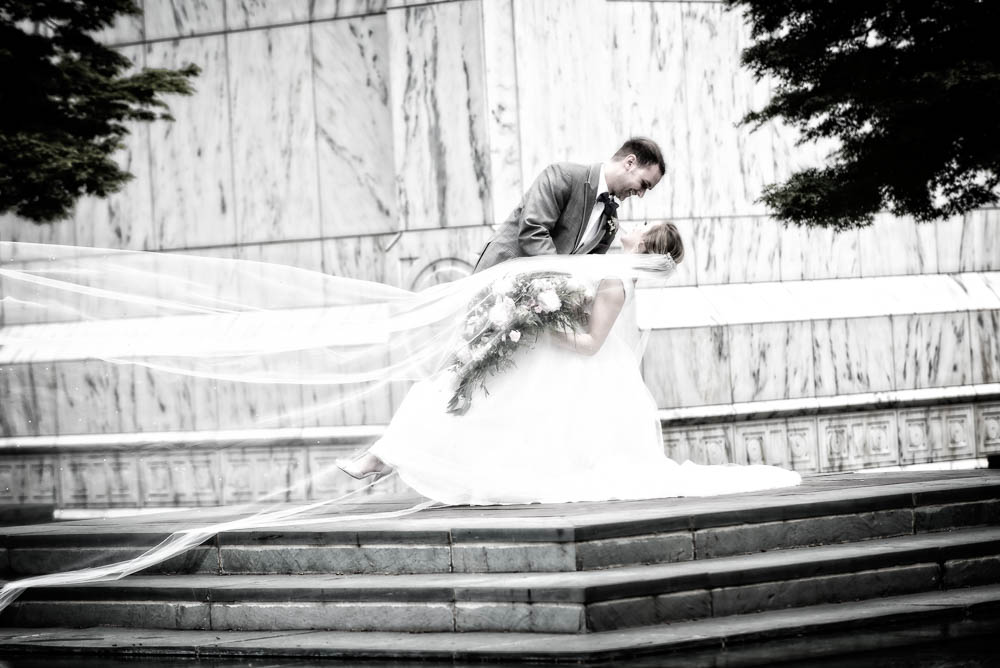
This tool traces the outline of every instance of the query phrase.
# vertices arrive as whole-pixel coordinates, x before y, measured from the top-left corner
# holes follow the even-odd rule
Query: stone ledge
[[[0,629],[0,648],[5,656],[41,654],[114,655],[133,657],[197,656],[203,659],[271,657],[296,658],[467,660],[607,661],[654,654],[664,657],[657,666],[702,665],[694,658],[702,655],[709,666],[720,651],[758,653],[762,647],[769,658],[783,642],[811,658],[821,656],[824,646],[834,653],[889,645],[996,633],[1000,628],[1000,585],[941,592],[930,592],[841,604],[830,604],[725,618],[715,618],[589,634],[451,633],[406,633],[186,631],[97,627],[81,629],[66,628]]]

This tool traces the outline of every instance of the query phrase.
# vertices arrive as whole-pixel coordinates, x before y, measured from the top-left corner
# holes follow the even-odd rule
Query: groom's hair
[[[651,139],[644,137],[632,137],[623,143],[621,147],[612,157],[613,161],[623,159],[630,154],[634,154],[640,166],[656,165],[660,168],[661,175],[665,175],[665,162],[661,151],[657,143]]]

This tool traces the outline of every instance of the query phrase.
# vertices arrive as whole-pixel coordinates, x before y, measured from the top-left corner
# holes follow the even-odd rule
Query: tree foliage
[[[40,223],[69,217],[77,199],[85,194],[105,196],[120,189],[133,175],[119,168],[113,158],[128,133],[126,121],[173,120],[161,94],[190,94],[193,90],[188,80],[199,72],[193,64],[179,70],[152,69],[126,74],[133,66],[128,58],[96,41],[92,34],[113,24],[116,15],[140,13],[133,0],[0,0],[0,213],[11,212]]]
[[[742,121],[756,127],[777,118],[800,129],[803,143],[831,137],[839,146],[825,167],[800,170],[782,183],[767,185],[761,198],[782,221],[844,228],[871,223],[874,213],[884,210],[925,221],[957,214],[997,202],[1000,168],[1000,53],[994,41],[1000,24],[1000,3],[990,0],[726,0],[728,7],[743,10],[755,42],[742,53],[742,61],[758,78],[773,77],[778,85],[768,105],[747,114]]]

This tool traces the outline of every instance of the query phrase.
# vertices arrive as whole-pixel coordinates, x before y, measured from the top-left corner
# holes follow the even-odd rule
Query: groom
[[[474,270],[478,272],[512,258],[548,254],[571,254],[606,253],[617,232],[616,210],[621,200],[633,195],[641,197],[658,183],[665,171],[665,164],[659,146],[649,138],[633,137],[625,142],[608,162],[589,165],[558,163],[546,167],[523,197],[522,201],[485,246]]]

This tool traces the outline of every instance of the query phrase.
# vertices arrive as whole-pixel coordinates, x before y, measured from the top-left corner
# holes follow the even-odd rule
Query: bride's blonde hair
[[[684,256],[684,246],[677,227],[672,222],[662,222],[651,226],[644,232],[642,240],[644,253],[655,254],[669,254],[676,264],[680,263]]]

